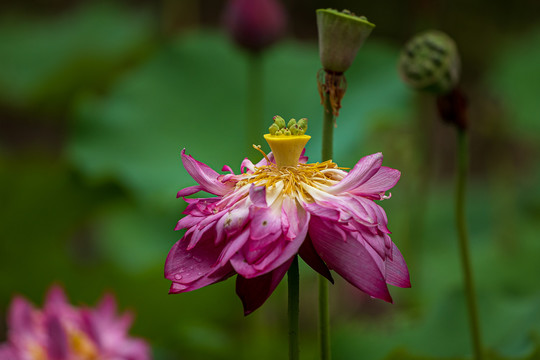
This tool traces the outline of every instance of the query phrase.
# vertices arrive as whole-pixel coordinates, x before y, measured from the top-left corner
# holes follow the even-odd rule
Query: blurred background
[[[22,294],[39,306],[52,283],[62,284],[74,305],[94,305],[104,292],[115,292],[121,307],[137,314],[132,334],[148,339],[156,359],[285,359],[287,354],[286,289],[284,281],[261,309],[245,318],[232,279],[191,293],[168,296],[169,282],[162,277],[166,254],[182,234],[172,231],[186,204],[174,196],[179,189],[195,184],[180,163],[181,148],[217,170],[227,163],[237,172],[244,156],[259,161],[259,153],[246,151],[245,124],[248,112],[250,53],[234,44],[223,25],[224,0],[149,1],[18,0],[0,3],[0,342],[6,339],[5,313],[13,294]],[[272,115],[309,119],[311,140],[306,151],[312,161],[319,161],[322,111],[315,81],[319,64],[315,10],[320,7],[347,8],[377,25],[347,74],[348,85],[335,134],[335,162],[351,168],[360,157],[382,150],[385,165],[402,170],[402,178],[383,205],[387,212],[394,242],[400,247],[411,270],[412,289],[391,288],[394,305],[371,299],[339,278],[330,289],[333,359],[463,359],[471,353],[453,211],[455,130],[437,119],[433,96],[416,94],[401,83],[396,68],[400,48],[415,32],[436,27],[455,38],[462,57],[462,88],[469,99],[472,155],[467,207],[473,260],[484,341],[495,359],[538,359],[540,340],[540,188],[540,102],[540,2],[532,0],[511,4],[506,1],[391,1],[379,2],[290,0],[282,3],[288,18],[285,37],[261,53],[264,119],[270,125]],[[317,277],[301,263],[301,357],[309,360],[317,357]],[[268,150],[262,138],[251,140]]]

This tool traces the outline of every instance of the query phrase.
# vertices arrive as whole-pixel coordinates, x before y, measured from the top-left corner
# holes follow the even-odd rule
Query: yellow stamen
[[[274,164],[270,162],[269,157],[268,159],[266,152],[265,154],[263,150],[262,152],[261,145],[257,145],[253,144],[253,148],[257,150],[262,153],[262,154],[266,160],[269,165],[270,165]]]
[[[77,355],[79,359],[84,360],[97,360],[99,355],[96,347],[86,334],[76,329],[72,329],[68,331],[69,337],[69,342],[71,350]]]
[[[300,196],[305,201],[312,201],[311,196],[305,191],[304,185],[315,187],[319,187],[319,185],[331,185],[340,180],[333,178],[333,174],[322,172],[328,169],[339,169],[338,165],[329,160],[322,163],[307,164],[299,163],[294,167],[277,167],[273,165],[267,166],[263,166],[256,168],[254,173],[244,180],[238,183],[236,187],[241,187],[247,184],[253,184],[259,186],[264,186],[268,189],[277,183],[283,181],[283,193],[292,196]]]

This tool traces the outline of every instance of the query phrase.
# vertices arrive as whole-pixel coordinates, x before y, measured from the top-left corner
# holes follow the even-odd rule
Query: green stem
[[[261,140],[261,132],[264,131],[264,122],[263,115],[264,111],[263,106],[263,58],[261,54],[254,54],[250,53],[248,56],[247,101],[247,105],[246,134],[247,154],[253,154],[253,149],[252,145]]]
[[[320,356],[321,360],[331,360],[330,343],[330,339],[328,287],[328,280],[322,276],[319,276],[319,329],[320,351]],[[324,161],[333,159],[333,142],[334,118],[329,98],[326,94],[325,96],[324,105],[322,144],[322,160]]]
[[[458,127],[458,170],[456,192],[456,222],[458,233],[462,266],[470,321],[470,328],[474,350],[475,360],[480,360],[483,358],[482,353],[482,347],[476,300],[472,269],[471,264],[467,231],[465,211],[465,206],[466,184],[468,165],[468,138],[465,130]]]
[[[299,360],[298,324],[299,312],[299,277],[298,256],[295,256],[293,261],[287,273],[288,281],[288,314],[289,336],[289,360]]]
[[[328,280],[321,275],[319,277],[319,329],[320,351],[320,356],[321,360],[331,360],[330,351],[330,339],[329,318],[328,295]]]
[[[325,93],[323,116],[323,121],[322,144],[322,161],[331,160],[333,156],[333,141],[334,121],[334,117],[331,106],[329,96]]]

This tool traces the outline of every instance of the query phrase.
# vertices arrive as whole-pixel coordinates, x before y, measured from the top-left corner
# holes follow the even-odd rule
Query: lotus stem
[[[328,284],[328,280],[320,274],[319,277],[319,329],[320,351],[320,360],[331,360],[330,342],[329,307]],[[322,155],[322,161],[331,160],[333,156],[333,144],[334,116],[329,96],[326,92],[324,95],[323,124]]]
[[[289,360],[299,360],[299,351],[298,330],[299,326],[298,322],[299,316],[299,277],[298,256],[295,256],[293,261],[287,273],[288,283],[288,314],[289,336]]]
[[[465,211],[466,182],[468,169],[468,138],[466,129],[457,127],[458,163],[458,170],[456,188],[456,224],[458,232],[461,260],[463,270],[465,290],[469,315],[470,328],[473,346],[475,360],[483,360],[481,338],[475,291],[473,275],[470,256]]]

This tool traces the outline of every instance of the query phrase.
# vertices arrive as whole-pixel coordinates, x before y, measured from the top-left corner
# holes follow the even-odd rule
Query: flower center
[[[87,335],[82,332],[75,329],[70,330],[72,331],[68,331],[70,347],[74,353],[84,360],[93,360],[98,359],[98,352],[93,342],[89,339]]]
[[[278,167],[273,165],[263,166],[256,168],[255,172],[251,174],[245,179],[237,184],[237,186],[243,186],[247,184],[253,184],[257,186],[265,186],[267,190],[277,185],[284,194],[302,198],[303,201],[312,202],[313,200],[306,190],[306,186],[318,188],[322,185],[326,186],[330,186],[342,179],[334,169],[340,169],[336,164],[329,160],[322,163],[305,164],[296,162],[296,166],[290,166]]]

